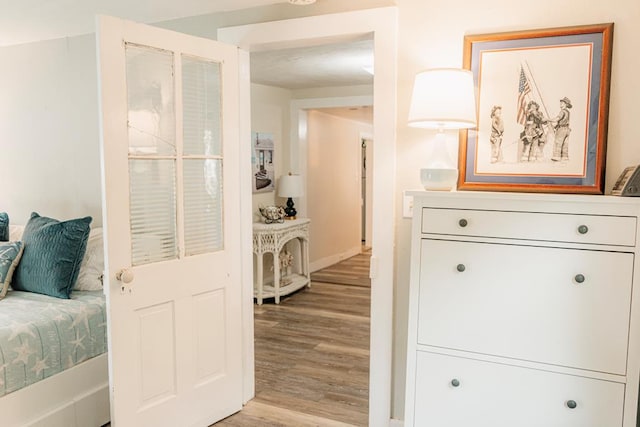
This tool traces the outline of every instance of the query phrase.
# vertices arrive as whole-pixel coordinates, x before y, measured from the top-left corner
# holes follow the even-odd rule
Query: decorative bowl
[[[265,207],[259,207],[259,211],[264,220],[264,222],[268,224],[273,223],[283,223],[286,215],[284,207],[280,206],[267,206]]]

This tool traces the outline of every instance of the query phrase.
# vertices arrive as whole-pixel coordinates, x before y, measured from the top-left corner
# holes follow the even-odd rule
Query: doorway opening
[[[310,244],[310,269],[312,273],[362,253],[363,224],[371,224],[372,209],[366,209],[362,192],[363,174],[362,161],[362,136],[373,134],[373,121],[372,96],[326,98],[299,100],[292,102],[292,127],[298,130],[298,144],[306,154],[306,161],[302,163],[302,174],[306,179],[306,196],[303,202],[303,211],[316,225],[311,227]],[[339,107],[323,107],[328,104],[343,105]],[[369,203],[373,199],[372,194],[368,194]],[[374,157],[369,152],[369,162]]]
[[[342,40],[365,34],[373,34],[375,59],[374,98],[374,135],[375,139],[372,177],[374,182],[373,195],[371,276],[372,280],[370,311],[377,314],[371,318],[369,398],[376,405],[369,405],[369,426],[388,426],[391,410],[393,307],[395,217],[395,149],[397,34],[397,9],[393,7],[380,8],[226,28],[218,31],[219,40],[237,45],[248,52],[302,45],[319,40]],[[245,399],[253,397],[253,331],[251,326],[253,317],[253,277],[243,277],[245,333],[243,339],[245,343]],[[298,133],[292,131],[289,156],[292,168],[297,168],[302,173],[306,154],[304,146],[297,143]],[[251,193],[241,195],[243,207],[250,211],[252,206]],[[249,114],[241,114],[245,121],[243,128],[248,141],[250,137]],[[247,93],[240,108],[245,112],[250,111],[249,97]],[[247,234],[243,238],[244,245],[250,246],[250,228],[247,223]],[[252,262],[249,251],[243,262],[248,266]],[[244,54],[244,59],[248,69],[248,54]],[[291,114],[300,114],[292,109]],[[249,155],[248,146],[244,154]]]

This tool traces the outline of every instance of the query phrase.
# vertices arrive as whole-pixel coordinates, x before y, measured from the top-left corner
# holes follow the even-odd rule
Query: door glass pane
[[[129,159],[130,190],[130,210],[132,249],[132,266],[177,258],[176,225],[176,195],[175,172],[175,160]]]
[[[174,155],[176,150],[174,90],[173,53],[153,48],[126,44],[126,73],[128,112],[129,154],[141,154]]]
[[[221,93],[220,64],[192,57],[184,56],[182,62],[183,86],[183,108],[184,114],[183,121],[184,155],[221,155]]]
[[[185,252],[187,256],[201,253],[217,251],[223,249],[222,192],[222,159],[185,159],[183,164],[184,170],[184,217]]]

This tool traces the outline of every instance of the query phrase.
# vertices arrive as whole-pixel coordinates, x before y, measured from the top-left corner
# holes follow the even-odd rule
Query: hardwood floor
[[[358,286],[371,287],[371,282],[369,275],[369,269],[371,253],[370,250],[366,250],[361,253],[311,274],[312,281]]]
[[[215,426],[263,426],[267,427],[284,426],[366,426],[368,422],[369,333],[370,315],[370,288],[313,282],[311,288],[305,288],[283,299],[279,305],[269,303],[255,307],[256,397],[239,413],[219,422]]]

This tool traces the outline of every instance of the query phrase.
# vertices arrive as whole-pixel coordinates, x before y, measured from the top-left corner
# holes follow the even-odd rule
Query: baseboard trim
[[[404,422],[402,420],[392,419],[391,419],[389,423],[389,427],[402,427],[404,426]]]
[[[311,273],[322,269],[335,264],[346,259],[356,255],[360,254],[362,250],[362,246],[360,245],[340,253],[336,254],[317,260],[310,262],[309,267]]]

